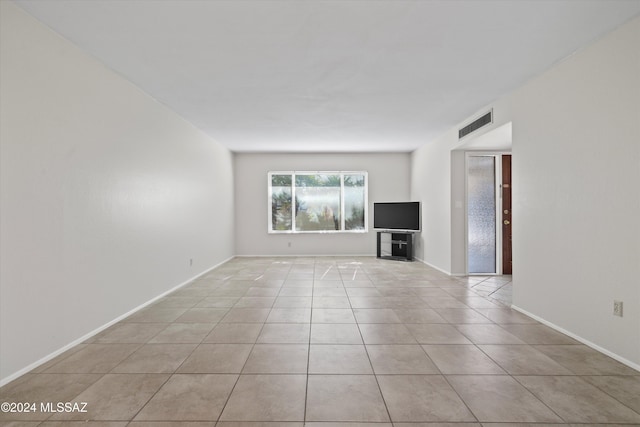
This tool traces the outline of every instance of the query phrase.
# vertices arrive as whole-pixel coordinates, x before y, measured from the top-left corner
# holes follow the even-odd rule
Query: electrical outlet
[[[614,300],[613,314],[616,316],[623,317],[623,302],[621,301],[616,301]]]
[[[194,259],[190,258],[189,263],[190,266],[194,265],[193,264],[193,260]]]
[[[290,242],[288,242],[288,247],[291,247],[292,245],[292,243]]]

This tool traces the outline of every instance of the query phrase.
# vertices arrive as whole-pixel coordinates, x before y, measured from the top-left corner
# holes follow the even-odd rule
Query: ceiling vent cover
[[[461,139],[467,135],[493,122],[492,111],[491,109],[490,111],[476,120],[464,127],[459,130],[459,139]]]

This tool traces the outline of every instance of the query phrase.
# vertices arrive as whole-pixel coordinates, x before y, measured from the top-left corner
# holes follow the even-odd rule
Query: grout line
[[[518,380],[515,375],[509,375],[510,377],[511,378],[515,381],[537,400],[539,402],[548,409],[560,419],[565,423],[570,423],[570,421],[569,421],[564,418],[551,407],[544,402],[538,395],[528,388]]]
[[[312,343],[311,334],[313,323],[313,317],[314,309],[313,305],[317,290],[322,287],[316,287],[316,281],[321,281],[333,267],[335,264],[335,260],[318,280],[313,273],[311,279],[291,277],[291,280],[311,280],[311,306],[309,309],[309,336],[307,342],[307,359],[305,393],[304,410],[304,416],[303,420],[306,420],[309,384],[309,379],[310,375],[374,376],[381,397],[385,406],[389,420],[392,422],[388,406],[381,389],[378,377],[381,376],[408,375],[406,374],[377,374],[373,368],[370,355],[368,351],[368,347],[365,343],[360,325],[365,323],[357,321],[352,303],[352,296],[348,293],[345,284],[345,280],[337,280],[336,284],[340,284],[339,288],[343,290],[349,304],[349,309],[353,315],[362,342],[359,344],[343,344],[321,343],[317,345],[355,345],[364,347],[372,374],[352,374],[348,373],[336,374],[310,374],[310,363],[311,349],[310,347]],[[132,343],[112,342],[114,343],[93,343],[96,344],[114,345],[123,344],[137,344],[136,348],[123,359],[118,361],[107,373],[101,373],[97,380],[88,385],[84,390],[78,393],[79,396],[107,375],[116,374],[114,371],[120,365],[128,360],[145,346],[150,345],[194,345],[194,347],[173,372],[169,373],[157,373],[161,375],[168,375],[166,379],[143,405],[139,409],[132,417],[129,421],[133,420],[156,396],[165,385],[176,375],[204,375],[206,374],[188,373],[177,373],[180,369],[189,358],[199,349],[204,345],[209,344],[228,344],[226,343],[205,343],[204,341],[209,334],[217,327],[222,324],[220,321],[214,323],[209,332],[205,334],[199,342],[187,343],[172,342],[164,343],[149,343],[155,338],[172,325],[186,322],[178,322],[176,317],[172,322],[125,322],[124,320],[115,324],[141,325],[162,324],[166,324],[167,326],[154,334],[144,342]],[[448,377],[465,376],[494,376],[511,377],[522,387],[526,390],[538,400],[553,413],[557,415],[561,419],[565,420],[559,415],[531,390],[530,390],[515,377],[518,376],[557,377],[579,378],[626,407],[635,413],[638,413],[605,390],[605,389],[584,380],[585,377],[602,377],[613,376],[613,374],[602,373],[590,375],[580,375],[575,373],[562,375],[540,374],[535,375],[529,374],[525,374],[521,375],[511,374],[498,363],[479,346],[483,345],[474,342],[465,345],[470,346],[472,345],[505,371],[503,374],[467,374],[465,373],[444,375],[441,370],[433,361],[425,349],[426,344],[418,343],[409,345],[418,345],[426,356],[436,368],[437,373],[429,374],[413,374],[421,376],[439,376],[443,377],[448,385],[456,394],[474,417],[477,418],[473,412],[451,384]],[[275,308],[276,301],[280,296],[285,284],[291,273],[298,274],[306,269],[299,270],[294,268],[294,263],[288,265],[287,272],[283,279],[272,279],[275,280],[282,280],[278,287],[278,290],[269,308],[269,312],[263,322],[255,322],[262,324],[258,333],[253,343],[246,343],[251,344],[251,348],[245,361],[239,373],[211,373],[211,375],[238,375],[226,399],[218,417],[218,422],[221,417],[234,391],[237,386],[252,353],[257,346],[260,335],[266,326],[269,316]],[[225,315],[229,313],[242,298],[247,297],[247,292],[253,288],[261,288],[270,289],[276,287],[268,286],[240,286],[236,289],[243,291],[243,295],[230,297],[222,295],[211,295],[219,290],[227,291],[237,288],[229,284],[227,280],[234,277],[233,273],[232,275],[226,277],[219,283],[212,284],[213,288],[203,286],[203,289],[207,289],[207,294],[203,296],[196,296],[200,300],[189,307],[185,308],[185,312],[195,307],[206,299],[211,297],[228,298],[237,298],[232,307],[205,307],[203,308],[222,309],[226,309]],[[389,281],[394,279],[386,276],[382,279],[375,275],[375,282],[371,281],[371,286],[357,288],[378,290],[381,288],[393,289],[397,290],[404,289],[420,289],[424,287],[420,286],[391,286]],[[413,278],[413,273],[401,274],[397,274],[397,270],[392,269],[391,272],[387,269],[375,271],[372,268],[369,273],[373,275],[383,272],[391,275],[397,275],[399,280],[419,280]],[[498,323],[489,318],[488,323],[476,324],[472,323],[464,324],[469,326],[478,325],[492,325],[499,326],[502,331],[511,334],[511,332],[504,326],[512,323]],[[486,345],[495,345],[526,346],[538,347],[548,345],[562,345],[560,344],[531,344],[522,339],[522,344],[505,344],[495,343]],[[496,290],[487,296],[477,294],[481,298],[490,301],[493,294],[502,290],[505,286],[509,286],[511,283],[506,283]],[[419,295],[419,298],[428,306],[430,301],[433,296],[425,295]],[[467,336],[456,328],[460,324],[447,321],[444,318],[444,323],[435,323],[450,325],[463,335]],[[442,282],[441,286],[430,286],[430,288],[446,291],[448,284]],[[265,276],[270,264],[266,264],[266,267],[262,269],[262,274],[253,281],[257,281]],[[247,374],[250,375],[292,375],[294,374],[276,373],[264,373],[260,374]],[[73,352],[48,368],[49,369],[62,362],[77,352]],[[638,378],[638,376],[621,374],[616,376],[623,378]],[[468,307],[481,315],[484,309],[480,308]],[[139,375],[144,373],[132,372],[130,373],[116,373],[119,375]],[[36,373],[33,375],[52,375],[56,372],[49,373],[46,371]],[[323,263],[319,263],[314,259],[313,265],[316,267],[327,264]],[[369,309],[378,309],[387,308],[395,312],[392,308],[385,306],[386,307],[366,308]],[[382,298],[394,297],[395,294],[384,294]],[[354,280],[359,267],[356,267],[351,280]],[[251,309],[262,309],[268,307],[240,307]],[[249,268],[252,274],[242,273],[244,276],[253,275],[254,268]],[[459,285],[466,289],[472,290],[473,286]],[[460,296],[450,295],[458,301],[462,301]],[[300,322],[276,322],[276,323],[297,324]],[[226,324],[241,323],[248,323],[246,322],[226,322]],[[405,326],[410,325],[410,323],[401,322],[400,324]],[[581,346],[585,345],[581,343],[572,344],[570,345]],[[403,345],[401,344],[388,344],[380,343],[383,345]],[[310,264],[299,264],[306,267]],[[50,416],[41,422],[49,420]],[[363,268],[366,276],[367,269]],[[437,309],[430,308],[437,313]],[[333,289],[331,286],[325,289]],[[308,289],[305,286],[301,289]],[[504,310],[502,307],[497,310]],[[180,309],[184,307],[174,307]],[[437,344],[440,345],[449,345],[447,344]],[[240,270],[238,268],[236,275]],[[247,282],[252,279],[246,279]],[[331,306],[327,308],[334,309]],[[423,325],[422,322],[417,325]],[[433,279],[434,282],[438,279]],[[414,298],[418,297],[416,294]]]
[[[305,393],[304,404],[303,419],[303,423],[306,422],[307,416],[307,408],[309,388],[309,369],[310,365],[311,345],[311,338],[313,319],[313,302],[315,291],[315,277],[312,282],[311,293],[311,302],[309,324],[309,334],[307,350],[307,365],[305,383]]]
[[[375,381],[386,411],[389,422],[392,423],[393,421],[385,398],[383,393],[379,382],[378,377],[373,366],[369,352],[360,328],[360,324],[355,316],[354,310],[351,301],[350,296],[347,294],[348,301],[355,319],[357,328],[361,338],[363,347],[367,356],[373,377],[374,377]]]
[[[226,399],[224,404],[221,409],[216,422],[220,422],[220,418],[221,418],[229,402],[229,401],[243,374],[242,374],[248,362],[260,336],[263,330],[270,313],[273,309],[273,305],[275,305],[276,297],[273,302],[269,312],[264,320],[260,329],[253,343],[245,361],[242,367],[239,371],[238,375],[234,384]],[[248,290],[248,288],[245,292],[245,295]],[[280,288],[282,288],[282,284]]]

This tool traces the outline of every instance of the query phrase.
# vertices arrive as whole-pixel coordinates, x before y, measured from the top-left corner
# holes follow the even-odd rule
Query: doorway
[[[501,155],[502,169],[501,195],[502,207],[501,220],[502,224],[502,274],[507,275],[512,275],[512,222],[511,183],[511,155]]]
[[[467,273],[492,275],[503,274],[512,274],[512,244],[511,167],[511,154],[494,153],[467,152],[466,159],[467,255]]]

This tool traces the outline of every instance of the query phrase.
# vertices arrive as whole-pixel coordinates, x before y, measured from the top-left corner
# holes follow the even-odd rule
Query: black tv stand
[[[413,234],[416,232],[408,231],[384,230],[380,231],[377,231],[377,258],[407,261],[413,261]],[[387,234],[391,234],[391,256],[381,256],[381,237],[383,233]]]

